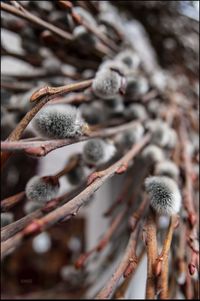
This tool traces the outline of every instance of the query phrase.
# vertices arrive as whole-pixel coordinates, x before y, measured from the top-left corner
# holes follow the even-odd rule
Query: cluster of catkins
[[[113,118],[118,118],[123,122],[139,120],[131,129],[118,134],[112,141],[98,138],[89,140],[84,146],[82,156],[82,163],[67,175],[68,181],[73,185],[79,184],[85,176],[84,165],[91,167],[98,166],[107,162],[117,153],[117,149],[127,149],[139,141],[147,130],[152,134],[151,144],[144,149],[141,156],[144,160],[156,162],[155,177],[146,180],[146,187],[152,198],[152,206],[161,213],[177,212],[180,206],[180,200],[173,201],[173,195],[179,198],[176,185],[173,181],[178,179],[178,169],[174,163],[164,159],[164,154],[161,148],[172,149],[176,143],[176,132],[161,119],[161,114],[166,108],[161,98],[153,99],[146,104],[142,102],[142,97],[154,88],[160,93],[167,84],[167,78],[163,71],[157,71],[149,76],[143,65],[142,59],[127,37],[123,43],[120,52],[111,58],[104,57],[95,74],[91,88],[86,92],[91,101],[78,107],[65,104],[47,104],[38,112],[32,122],[32,128],[36,136],[48,139],[60,139],[75,138],[87,134],[88,126],[104,124]],[[57,196],[59,191],[59,181],[55,182],[52,177],[43,177],[35,176],[28,181],[25,190],[28,201],[25,205],[24,212],[29,213]],[[35,89],[41,86],[44,82],[38,81],[36,86],[22,96],[19,103],[20,95],[12,96],[5,90],[2,104],[7,103],[7,107],[2,106],[3,123],[7,124],[10,120],[14,123],[18,117],[28,111],[28,100]],[[110,4],[104,4],[99,19],[100,30],[114,36],[117,31],[125,35],[122,23],[115,25],[116,12]],[[75,42],[95,45],[97,38],[91,35],[82,25],[76,26],[73,20],[70,16],[68,20]],[[43,70],[49,75],[62,74],[61,61],[44,51]],[[39,47],[33,44],[34,36],[31,28],[23,28],[22,33],[22,46],[26,51],[33,52]],[[73,10],[91,25],[97,26],[97,22],[87,10],[77,6]],[[11,110],[5,117],[4,110]],[[28,44],[24,41],[29,37]],[[163,192],[158,188],[163,186]],[[163,197],[156,194],[163,193]],[[17,116],[14,108],[17,108]],[[52,83],[49,78],[47,82]],[[153,195],[155,191],[155,200]]]

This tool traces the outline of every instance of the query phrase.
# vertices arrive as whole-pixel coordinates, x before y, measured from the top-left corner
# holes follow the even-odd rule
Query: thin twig
[[[1,211],[7,211],[17,204],[22,200],[23,200],[24,196],[25,196],[25,192],[23,191],[21,192],[16,194],[5,199],[1,201]]]
[[[161,271],[160,276],[158,279],[158,283],[160,294],[160,298],[163,299],[168,299],[168,260],[171,244],[173,234],[175,226],[177,225],[177,216],[172,216],[170,220],[170,223],[168,228],[166,237],[164,242],[163,247],[161,254],[158,259],[157,265],[159,265],[161,262]]]
[[[136,268],[138,261],[136,254],[136,247],[140,228],[138,227],[137,227],[136,231],[132,232],[129,239],[128,244],[125,251],[124,252],[123,258],[121,259],[120,263],[113,274],[111,278],[96,296],[95,299],[110,299],[110,298],[116,287],[123,274],[130,262],[134,263],[134,268],[132,271]]]
[[[144,229],[146,234],[145,233],[145,238],[147,253],[147,273],[146,294],[146,299],[154,299],[156,294],[156,278],[154,274],[155,265],[158,253],[157,246],[156,230],[155,213],[150,209]]]
[[[188,214],[188,220],[191,226],[193,227],[196,223],[197,219],[196,212],[193,199],[193,193],[192,172],[192,166],[191,159],[189,153],[189,141],[185,124],[181,122],[179,131],[180,135],[180,140],[182,147],[182,156],[185,172],[185,192],[183,200],[184,206]]]
[[[69,5],[69,1],[58,0],[60,1],[59,2],[63,7],[68,9],[69,13],[71,13],[72,16],[74,20],[78,25],[82,25],[83,26],[90,32],[96,36],[103,44],[107,46],[115,52],[118,52],[118,47],[114,44],[112,40],[108,38],[105,34],[101,33],[96,26],[90,24],[86,21],[80,15],[73,11],[73,5],[71,2]]]
[[[3,88],[10,91],[15,92],[25,92],[31,89],[32,89],[33,85],[31,84],[19,82],[11,82],[13,83],[9,82],[3,81],[1,83],[1,88]]]
[[[145,197],[136,211],[135,211],[130,219],[131,233],[127,247],[125,251],[125,253],[119,265],[115,271],[111,278],[102,289],[97,296],[96,299],[104,299],[109,298],[112,294],[114,290],[122,275],[126,278],[127,277],[134,272],[136,268],[138,263],[138,259],[136,255],[136,245],[140,229],[139,227],[139,223],[141,219],[141,218],[145,213],[145,208],[147,208],[147,198]]]
[[[134,121],[118,126],[102,129],[95,131],[91,131],[87,136],[83,136],[75,138],[61,139],[48,140],[36,141],[27,141],[23,140],[15,141],[5,141],[1,142],[1,150],[3,151],[10,150],[8,151],[20,150],[24,150],[29,154],[39,156],[44,156],[48,154],[50,152],[61,147],[85,141],[92,138],[103,137],[109,137],[132,128],[137,124],[141,122],[139,121]],[[38,140],[40,139],[39,137]]]
[[[113,297],[113,299],[125,299],[125,293],[126,293],[131,281],[133,276],[137,270],[138,267],[144,256],[145,252],[145,248],[143,248],[140,254],[139,256],[138,254],[138,261],[137,265],[130,275],[124,279],[124,280],[121,285],[117,288]]]
[[[47,29],[62,39],[62,41],[66,41],[68,42],[72,40],[72,35],[61,29],[45,21],[29,12],[24,8],[23,9],[23,10],[12,6],[6,3],[1,2],[1,9],[18,17],[20,17],[32,23],[37,25],[42,28]]]
[[[61,195],[60,197],[53,199],[45,204],[44,205],[44,206],[27,215],[16,221],[2,228],[1,229],[1,241],[4,241],[8,239],[24,228],[31,222],[35,219],[43,216],[47,213],[70,200],[72,198],[85,188],[87,182],[83,182],[82,184],[70,191]]]
[[[80,255],[80,257],[76,260],[75,265],[75,267],[79,269],[83,267],[86,263],[90,256],[96,252],[99,252],[103,250],[108,244],[113,235],[118,227],[122,221],[124,217],[126,212],[127,212],[127,208],[125,208],[125,209],[118,213],[115,217],[106,231],[103,236],[97,244],[96,246],[95,246],[90,250]]]

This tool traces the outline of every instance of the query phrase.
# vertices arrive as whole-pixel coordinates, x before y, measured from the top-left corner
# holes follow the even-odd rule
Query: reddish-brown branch
[[[192,166],[191,159],[189,153],[189,141],[185,124],[182,122],[180,125],[179,133],[181,145],[182,145],[182,157],[184,166],[185,176],[185,191],[183,200],[184,206],[188,214],[188,220],[192,228],[194,226],[197,220],[196,212],[194,204],[193,195],[193,191],[192,174],[193,176],[192,170]]]
[[[64,219],[69,218],[77,214],[79,210],[87,201],[90,195],[91,195],[104,184],[105,181],[112,177],[123,164],[128,164],[138,153],[149,141],[151,136],[148,134],[141,139],[139,143],[133,146],[130,151],[129,151],[118,161],[103,171],[98,172],[94,173],[96,177],[93,177],[93,181],[80,193],[70,201],[46,215],[46,216],[38,220],[35,220],[22,231],[21,230],[21,235],[17,236],[21,240],[22,236],[24,238],[30,235],[33,235],[48,228],[58,222]],[[16,236],[12,236],[14,237],[10,238],[11,241],[7,244],[2,243],[1,254],[3,258],[8,252],[10,248],[15,247],[16,241]],[[11,243],[13,238],[13,244]]]
[[[139,231],[139,227],[137,227],[136,231],[132,232],[130,236],[128,244],[125,251],[124,252],[123,258],[110,279],[97,295],[94,299],[109,299],[114,291],[119,281],[123,275],[123,274],[127,268],[131,261],[134,265],[134,269],[133,267],[132,272],[134,271],[137,266],[138,260],[136,254],[136,248],[138,239]]]
[[[64,41],[68,41],[67,42],[72,40],[72,38],[71,34],[45,21],[29,12],[24,8],[23,7],[17,8],[13,6],[6,3],[1,2],[1,9],[18,17],[20,17],[24,19],[45,29],[47,29],[56,35]]]
[[[32,89],[33,85],[27,83],[19,82],[11,82],[13,83],[9,82],[3,81],[1,83],[1,88],[3,88],[10,91],[15,92],[25,92],[31,89]]]
[[[127,172],[124,182],[122,190],[120,193],[120,194],[110,207],[105,211],[104,216],[107,217],[111,215],[116,208],[117,207],[121,204],[122,204],[124,199],[125,199],[128,192],[129,192],[130,186],[132,183],[132,174],[128,174]]]
[[[160,298],[163,299],[168,299],[168,261],[171,244],[173,233],[175,228],[177,224],[177,216],[172,216],[170,220],[170,223],[168,228],[166,237],[164,242],[162,251],[159,257],[158,258],[156,265],[158,266],[161,265],[161,271],[160,275],[158,279],[158,283],[160,294]],[[159,266],[156,270],[158,271],[159,270]]]
[[[21,60],[32,65],[32,66],[39,67],[41,66],[42,62],[42,57],[36,54],[23,54],[17,53],[13,51],[6,49],[3,46],[1,50],[1,55],[4,56],[10,56],[15,58],[19,60]]]
[[[124,255],[119,265],[115,271],[111,278],[97,296],[96,299],[104,299],[109,298],[112,294],[114,290],[122,275],[123,275],[124,278],[129,277],[135,270],[138,264],[138,259],[136,255],[136,246],[140,229],[139,227],[139,223],[142,217],[145,213],[144,207],[148,208],[147,207],[147,203],[148,201],[146,197],[145,197],[136,211],[135,211],[130,219],[131,233],[127,247]]]
[[[81,156],[78,154],[74,154],[76,155],[72,156],[66,166],[56,174],[53,176],[58,179],[64,175],[65,175],[75,168],[78,164],[80,162]]]
[[[145,252],[145,248],[143,248],[139,256],[138,257],[138,262],[136,267],[135,268],[132,272],[128,277],[124,278],[124,280],[121,285],[117,288],[113,297],[113,299],[125,299],[125,294],[132,279],[132,278],[136,271],[138,267],[144,256]]]
[[[50,152],[58,148],[76,143],[84,141],[86,141],[91,138],[103,137],[107,137],[118,134],[118,133],[132,128],[136,124],[140,122],[138,121],[134,121],[129,123],[118,126],[102,129],[100,129],[96,131],[91,131],[87,136],[83,136],[75,138],[65,139],[58,139],[50,140],[34,141],[20,140],[15,142],[5,141],[1,142],[1,150],[3,151],[8,150],[12,151],[17,150],[24,150],[29,154],[37,156],[44,156],[48,154]]]
[[[21,80],[30,81],[39,79],[48,78],[56,76],[61,76],[69,78],[76,80],[79,80],[80,78],[80,74],[72,72],[70,72],[62,71],[62,69],[60,70],[55,70],[53,74],[53,72],[49,73],[45,70],[40,70],[32,72],[34,73],[22,74],[14,73],[7,75],[4,73],[3,72],[2,77],[9,76],[9,78],[15,78],[15,79],[20,81]]]
[[[16,194],[5,199],[1,201],[1,211],[7,211],[18,203],[22,200],[23,200],[24,196],[25,196],[25,192],[23,191],[21,192]]]
[[[147,252],[147,273],[146,294],[146,299],[154,299],[156,294],[156,278],[154,274],[155,265],[157,257],[158,252],[157,247],[156,228],[155,213],[150,209],[144,229],[145,233],[145,240]]]
[[[97,244],[97,245],[90,250],[80,255],[80,257],[76,260],[75,265],[75,267],[79,269],[82,268],[83,268],[90,256],[96,252],[99,252],[103,250],[108,244],[114,233],[122,221],[124,217],[126,212],[127,212],[127,208],[125,208],[125,209],[118,213],[111,223],[107,230],[106,231],[103,236]]]
[[[118,52],[118,47],[114,44],[112,40],[108,38],[105,34],[101,33],[96,26],[90,24],[86,21],[78,14],[73,11],[73,3],[69,4],[69,1],[61,1],[59,0],[59,2],[63,7],[68,9],[69,13],[71,13],[72,16],[75,22],[79,25],[80,25],[84,26],[87,30],[93,34],[105,45],[115,52]]]
[[[87,88],[91,86],[93,81],[93,79],[89,79],[81,82],[69,84],[63,86],[57,87],[52,87],[46,86],[39,89],[33,93],[30,99],[31,102],[39,101],[42,98],[47,96],[52,98],[50,99],[52,99],[56,97],[70,92],[79,90]]]
[[[52,93],[50,95],[47,93],[45,94],[43,90],[43,96],[41,100],[25,115],[16,127],[11,133],[7,139],[7,141],[12,141],[19,140],[22,136],[23,133],[27,126],[40,109],[44,106],[47,102],[55,97],[55,94],[51,91]],[[90,81],[85,81],[77,83],[73,83],[62,87],[59,87],[60,91],[61,93],[61,90],[63,94],[68,92],[75,91],[86,88],[90,86],[92,82],[92,80],[88,80]],[[4,164],[12,154],[11,152],[6,152],[2,153],[1,151],[1,166],[2,168]],[[57,88],[53,88],[51,89],[56,89]],[[36,91],[39,93],[40,89],[39,91]],[[32,95],[36,95],[35,93]]]

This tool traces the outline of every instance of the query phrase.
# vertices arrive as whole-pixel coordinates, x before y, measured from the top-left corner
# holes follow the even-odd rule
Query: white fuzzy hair
[[[119,53],[115,58],[116,60],[121,61],[125,64],[132,70],[134,70],[138,68],[141,61],[138,55],[136,52],[130,49],[125,49],[125,50]]]
[[[38,113],[33,120],[33,126],[35,130],[40,136],[48,138],[61,139],[67,138],[74,137],[81,135],[84,123],[84,122],[80,114],[80,112],[77,108],[70,105],[56,104],[58,105],[48,105],[41,109]]]
[[[143,150],[141,154],[141,157],[146,161],[152,162],[151,161],[154,163],[158,162],[163,161],[165,157],[163,152],[161,148],[153,144],[149,144],[151,145],[146,146]]]
[[[170,178],[169,177],[161,176],[151,176],[153,177],[148,177],[145,181],[145,186],[146,190],[150,197],[150,203],[152,208],[159,214],[168,215],[170,216],[175,214],[179,212],[181,205],[181,200],[182,200],[180,192],[176,182]]]
[[[105,140],[100,139],[96,138],[98,139],[93,139],[87,142],[84,147],[83,152],[83,158],[86,163],[95,165],[99,165],[104,163],[108,161],[113,157],[116,152],[116,148],[113,144],[103,141]]]
[[[44,203],[48,201],[49,201],[57,196],[59,189],[59,185],[53,185],[49,180],[48,182],[41,177],[37,176],[35,176],[31,178],[26,185],[25,190],[26,195],[28,199],[36,202],[40,202]]]
[[[133,104],[129,106],[128,106],[125,111],[125,116],[129,119],[133,119],[131,120],[138,119],[145,119],[147,118],[147,114],[146,110],[144,106],[140,104]]]
[[[24,206],[23,208],[25,213],[28,214],[29,214],[40,208],[41,208],[42,204],[38,202],[33,201],[29,200],[31,201],[27,201]]]
[[[122,81],[122,77],[118,72],[105,68],[103,68],[103,69],[97,72],[92,84],[92,88],[95,95],[103,99],[109,99],[113,98],[119,94],[119,92],[121,85]]]
[[[2,213],[1,214],[1,227],[3,227],[13,222],[14,221],[14,217],[13,213],[9,212],[4,212]]]
[[[176,164],[173,161],[167,160],[160,162],[155,166],[155,175],[166,176],[167,176],[177,181],[179,176],[179,169]]]

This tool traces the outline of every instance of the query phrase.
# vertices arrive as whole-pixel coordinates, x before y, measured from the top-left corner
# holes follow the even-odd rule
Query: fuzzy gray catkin
[[[70,138],[82,135],[84,131],[84,127],[86,124],[82,118],[79,110],[75,107],[68,105],[58,104],[60,105],[47,105],[37,114],[33,120],[33,124],[34,128],[42,137],[58,139]]]
[[[162,176],[151,176],[153,177],[148,177],[145,181],[145,187],[148,194],[149,194],[151,207],[159,214],[168,215],[170,216],[179,212],[181,205],[181,195],[178,187],[176,182],[172,179],[168,177]]]
[[[140,104],[132,104],[130,105],[126,108],[124,113],[125,117],[129,120],[141,119],[145,119],[147,118],[147,114],[146,110],[144,106]]]
[[[123,87],[123,86],[125,82],[125,78],[115,70],[111,70],[106,68],[101,68],[103,69],[97,72],[94,81],[93,79],[92,89],[95,95],[102,99],[111,99],[118,95]]]
[[[144,127],[140,124],[135,124],[132,129],[125,131],[124,132],[119,134],[116,138],[116,142],[120,145],[124,146],[125,147],[130,147],[134,144],[138,142],[142,137],[144,133]]]
[[[131,70],[135,70],[139,67],[140,61],[140,59],[138,55],[133,50],[129,49],[125,49],[125,50],[119,53],[115,58],[117,60],[122,62]]]
[[[14,217],[13,213],[9,212],[5,212],[1,213],[1,227],[5,227],[7,225],[13,222],[14,221]]]
[[[98,139],[93,139],[87,142],[84,147],[83,152],[83,157],[84,161],[88,164],[98,165],[106,162],[110,160],[114,155],[116,151],[116,149],[114,145],[110,143],[105,142],[104,140],[100,139],[96,138]]]
[[[24,206],[23,208],[25,213],[25,214],[29,214],[40,208],[41,208],[42,204],[38,202],[33,201],[29,200],[31,201],[27,201]]]
[[[179,169],[175,163],[169,160],[164,160],[166,161],[159,162],[155,167],[155,175],[167,176],[177,181],[179,176]]]
[[[43,177],[35,176],[31,178],[26,185],[25,190],[27,198],[32,201],[45,203],[45,202],[49,201],[57,196],[59,189],[59,183],[58,181],[54,181],[54,178],[52,177]]]
[[[162,149],[159,147],[153,144],[149,144],[151,145],[146,146],[143,150],[141,154],[141,158],[147,162],[154,163],[158,162],[163,161],[165,157]]]

